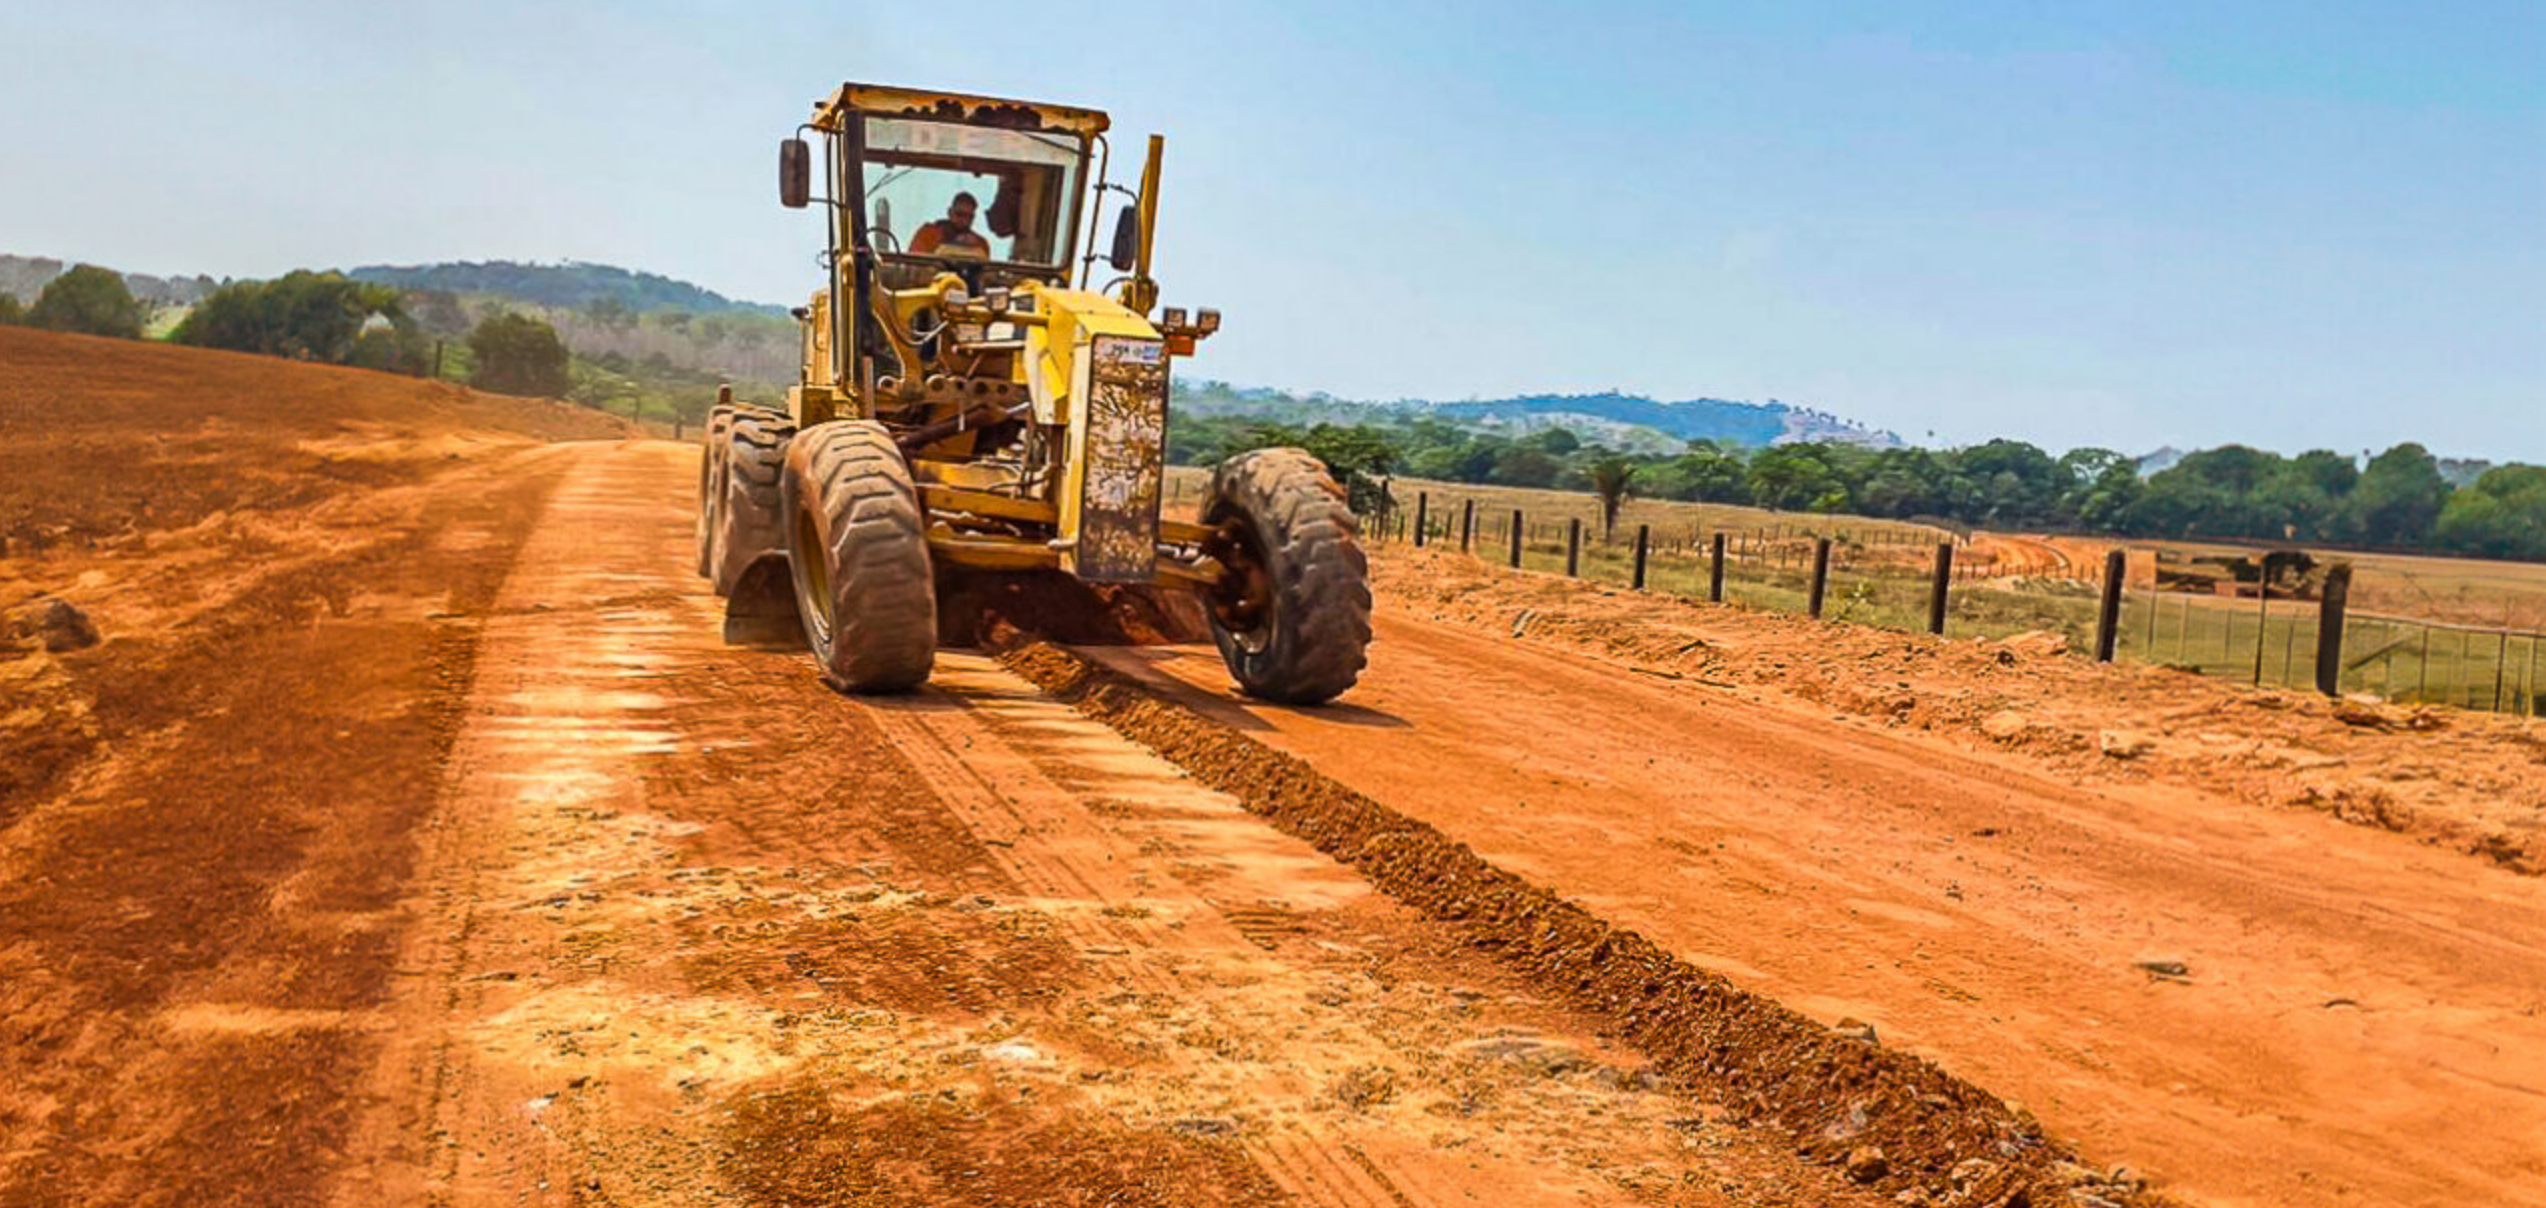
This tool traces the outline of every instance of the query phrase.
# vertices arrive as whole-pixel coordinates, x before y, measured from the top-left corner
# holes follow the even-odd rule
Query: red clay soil
[[[2300,699],[2239,692],[2168,673],[2097,669],[2034,648],[1953,643],[1640,597],[1391,548],[1375,561],[1381,604],[1370,672],[1341,704],[1318,710],[1265,708],[1236,698],[1210,650],[1087,650],[1152,693],[1254,738],[1695,966],[1828,1024],[1861,1020],[1892,1046],[2017,1101],[2088,1158],[2151,1172],[2157,1187],[2197,1203],[2546,1204],[2546,882],[2441,837],[2355,824],[2255,787],[2328,772],[2368,779],[2406,758],[2460,784],[2530,783],[2532,747],[2476,718],[2436,731],[2362,732]],[[2101,731],[2170,706],[2200,719],[2148,727],[2159,746],[2102,754]],[[2240,735],[2211,760],[2162,753],[2194,725]],[[2333,746],[2342,767],[2264,767],[2264,755]]]
[[[1501,570],[1435,551],[1390,548],[1383,589],[1412,612],[1617,661],[1649,674],[1769,689],[1792,699],[1874,721],[1889,730],[1927,732],[2018,753],[2087,784],[2186,786],[2266,809],[2307,811],[2464,853],[2518,875],[2546,874],[2546,729],[2531,719],[2435,707],[2414,709],[2332,700],[2307,692],[2253,689],[2208,677],[2140,664],[2095,665],[2045,634],[1996,642],[1945,641],[1868,626],[1830,624]]]
[[[1367,876],[1393,896],[1459,928],[1471,943],[1515,965],[1541,986],[1606,1019],[1665,1073],[1734,1107],[1742,1119],[1775,1125],[1793,1139],[1798,1152],[1835,1165],[1880,1154],[1883,1171],[1864,1180],[1909,1197],[1981,1205],[2144,1202],[2134,1181],[2084,1167],[2067,1148],[2047,1140],[2029,1115],[1913,1056],[1887,1049],[1863,1032],[1833,1030],[1676,958],[1650,941],[1478,857],[1474,850],[1226,726],[1143,688],[1137,680],[1058,648],[1010,633],[999,642],[1003,661],[1042,688],[1135,739]]]
[[[0,1204],[15,1205],[1311,1205],[1828,1206],[1872,1208],[1891,1199],[1731,1118],[1735,1105],[1673,1087],[1605,1022],[983,658],[948,652],[928,693],[870,702],[829,693],[800,655],[722,646],[715,601],[690,571],[695,450],[651,441],[540,442],[560,411],[302,366],[0,331],[0,378],[71,410],[123,407],[134,431],[89,424],[62,443],[149,446],[157,418],[209,414],[199,446],[143,470],[177,485],[164,496],[48,479],[63,500],[0,489],[16,521],[4,582],[85,608],[106,636],[97,648],[0,656],[10,734],[73,735],[55,769],[0,791]],[[12,441],[44,440],[24,391],[11,395]]]
[[[16,1204],[306,1202],[326,1175],[371,1046],[349,1019],[390,994],[396,936],[389,927],[474,657],[469,617],[491,599],[546,490],[544,436],[614,432],[609,420],[378,375],[0,328],[0,612],[45,595],[83,608],[105,638],[94,649],[0,649],[0,1203]]]

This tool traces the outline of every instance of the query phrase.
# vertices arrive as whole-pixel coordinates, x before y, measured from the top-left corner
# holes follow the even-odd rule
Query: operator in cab
[[[979,203],[971,192],[958,192],[950,203],[946,216],[923,225],[913,236],[909,249],[911,254],[961,257],[987,259],[992,251],[988,240],[973,229]]]

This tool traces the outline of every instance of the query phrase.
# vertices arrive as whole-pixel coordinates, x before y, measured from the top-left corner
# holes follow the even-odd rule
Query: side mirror
[[[800,138],[790,138],[782,142],[779,160],[780,199],[783,206],[796,209],[806,208],[810,199],[811,171],[810,150],[806,141]]]
[[[1139,235],[1137,207],[1127,205],[1119,211],[1109,254],[1109,263],[1116,271],[1129,271],[1136,267]]]
[[[882,231],[889,238],[894,238],[891,207],[888,198],[877,198],[874,204],[873,225]]]

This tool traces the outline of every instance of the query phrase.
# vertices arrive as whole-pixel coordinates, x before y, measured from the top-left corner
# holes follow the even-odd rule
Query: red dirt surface
[[[1966,1205],[2134,1199],[2123,1164],[2190,1202],[2276,1205],[2546,1203],[2546,878],[2530,877],[2534,744],[2453,715],[2442,730],[2364,730],[2307,702],[2058,658],[1677,605],[1386,550],[1372,671],[1344,704],[1298,711],[1239,702],[1204,648],[1079,651],[1189,717],[1175,728],[1208,755],[1241,734],[1296,759],[1299,779],[1194,776],[982,655],[948,651],[928,692],[858,701],[825,691],[800,655],[724,647],[690,548],[695,449],[620,436],[591,412],[281,362],[0,330],[0,605],[65,598],[105,634],[95,649],[0,652],[0,1204],[331,1205]],[[2362,826],[2294,794],[2389,791]],[[1355,793],[1382,825],[1312,833]],[[2036,1127],[2100,1165],[2034,1162]]]
[[[550,408],[462,396],[446,424],[416,384],[156,348],[1,335],[0,382],[42,381],[47,402],[78,409],[86,365],[140,418],[201,406],[227,418],[215,455],[269,486],[236,490],[206,463],[178,503],[8,497],[41,531],[0,563],[9,583],[84,607],[108,638],[97,649],[8,655],[45,694],[8,698],[17,733],[81,735],[51,771],[0,796],[0,1205],[767,1204],[1871,1205],[1890,1202],[1661,1078],[1604,1023],[985,658],[949,652],[929,693],[898,701],[849,701],[822,688],[801,656],[721,646],[714,601],[689,572],[695,450],[644,440],[541,444]],[[342,395],[397,451],[377,477],[306,483],[294,425],[336,423],[296,386]],[[220,373],[246,395],[211,397]]]
[[[1697,965],[1823,1021],[1864,1020],[1892,1044],[2017,1101],[2088,1156],[2153,1172],[2160,1186],[2196,1203],[2546,1204],[2546,884],[2455,843],[2422,841],[2248,790],[2273,774],[2257,761],[2104,755],[2093,736],[2139,709],[2169,707],[2252,736],[2229,752],[2355,743],[2374,751],[2348,773],[2371,777],[2399,750],[2465,784],[2528,783],[2536,748],[2471,720],[2434,732],[2361,732],[2312,705],[2158,672],[2102,670],[2028,649],[1954,643],[1652,599],[1391,547],[1379,561],[1380,637],[1364,687],[1331,710],[1278,710],[1239,702],[1207,651],[1088,651],[1167,698],[1256,737]],[[2007,714],[2070,740],[2028,737]],[[2482,807],[2474,789],[2432,803]]]

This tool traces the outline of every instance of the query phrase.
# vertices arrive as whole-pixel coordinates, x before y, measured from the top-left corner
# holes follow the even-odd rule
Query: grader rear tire
[[[786,447],[794,434],[794,425],[766,411],[737,409],[728,422],[720,474],[722,479],[712,557],[714,591],[728,596],[753,564],[768,555],[785,551],[786,539],[781,513],[780,481]]]
[[[936,600],[922,509],[904,458],[886,428],[870,421],[837,421],[812,426],[797,435],[788,450],[782,489],[797,610],[808,642],[827,681],[847,692],[866,694],[907,692],[927,682],[937,641]]]
[[[1280,703],[1317,705],[1351,688],[1366,662],[1371,605],[1366,557],[1357,542],[1357,523],[1342,492],[1321,462],[1301,449],[1262,449],[1227,459],[1215,471],[1204,506],[1204,522],[1216,528],[1210,551],[1232,573],[1207,598],[1215,639],[1234,678],[1247,694]]]
[[[713,579],[715,573],[715,538],[721,515],[727,433],[735,408],[728,404],[719,404],[710,410],[703,433],[699,483],[698,517],[696,526],[697,574]]]

